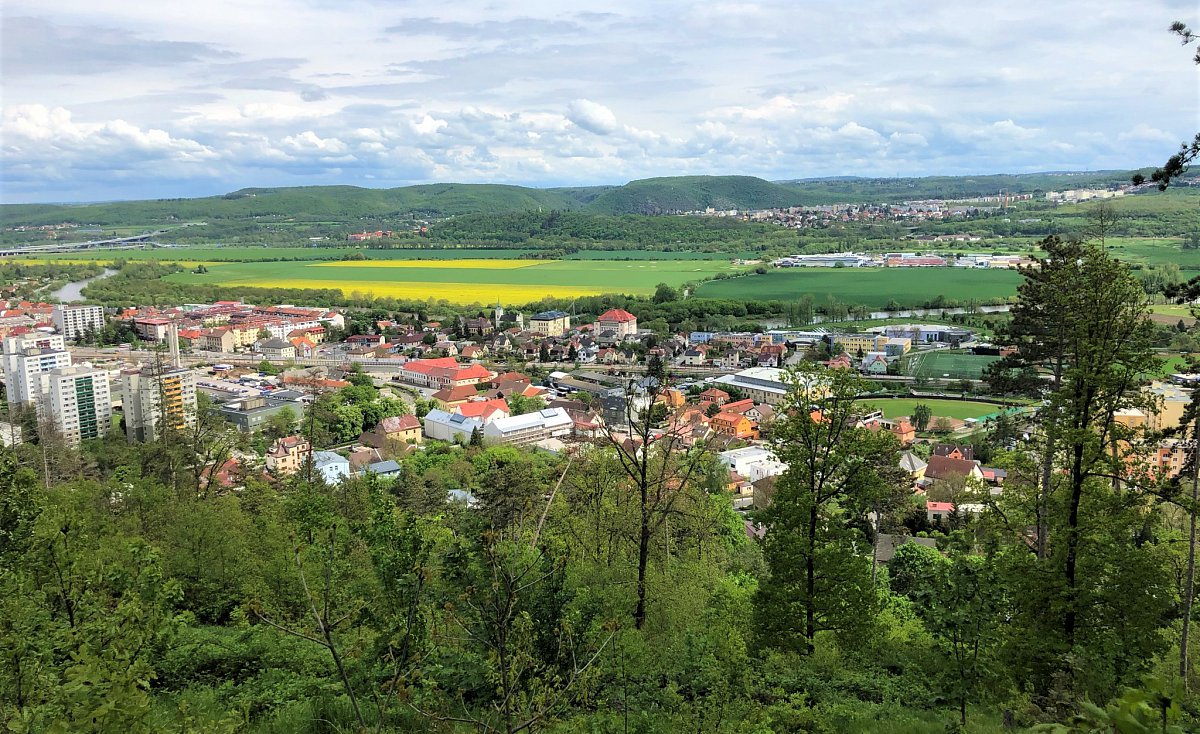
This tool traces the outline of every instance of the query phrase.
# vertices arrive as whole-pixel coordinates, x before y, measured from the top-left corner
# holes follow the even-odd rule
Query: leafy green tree
[[[513,395],[506,399],[509,406],[511,415],[522,415],[544,409],[546,406],[546,401],[542,398],[537,396],[529,397],[521,395]]]
[[[1141,531],[1153,506],[1150,496],[1122,487],[1128,473],[1123,446],[1136,438],[1115,419],[1118,411],[1143,404],[1136,387],[1141,375],[1156,372],[1145,293],[1128,269],[1094,244],[1047,241],[1039,273],[1028,272],[1014,320],[1028,325],[1017,348],[1050,365],[1052,377],[1039,417],[1043,469],[1036,483],[1012,482],[1001,501],[1009,523],[1029,518],[1035,531],[1031,550],[1020,543],[1002,558],[1017,611],[1009,630],[1022,667],[1039,695],[1108,697],[1162,647],[1162,638],[1153,619],[1168,606],[1166,548],[1146,538]],[[1128,588],[1134,576],[1142,578],[1141,591]],[[1123,600],[1110,606],[1118,588]]]
[[[666,303],[678,300],[679,296],[679,291],[665,283],[661,283],[656,286],[655,292],[652,299],[654,303]]]
[[[926,548],[905,557],[921,556],[920,573],[909,574],[902,585],[916,612],[948,660],[948,665],[941,668],[939,677],[942,688],[958,705],[961,726],[966,727],[968,705],[988,683],[994,683],[995,652],[1000,642],[1001,616],[1005,607],[1001,585],[994,570],[983,557],[955,553],[947,557]],[[910,548],[924,548],[915,544],[905,544],[897,552]]]
[[[926,431],[932,418],[932,409],[927,405],[922,402],[914,406],[912,413],[913,424],[917,431],[922,432]]]
[[[861,551],[873,542],[864,522],[867,511],[893,501],[903,486],[898,471],[898,444],[890,433],[854,427],[862,405],[855,400],[864,391],[864,381],[851,372],[806,365],[786,374],[790,387],[782,412],[786,417],[778,421],[773,429],[774,452],[789,467],[777,481],[777,489],[770,507],[759,514],[758,520],[767,528],[762,551],[771,575],[760,585],[756,601],[756,618],[760,636],[768,645],[812,654],[819,631],[836,631],[849,639],[870,625],[879,608],[879,597],[872,583],[871,554]]]

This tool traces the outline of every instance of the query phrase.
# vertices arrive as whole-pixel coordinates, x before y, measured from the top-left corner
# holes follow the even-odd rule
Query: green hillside
[[[566,191],[488,184],[430,184],[389,189],[369,189],[350,186],[325,186],[278,188],[248,188],[217,197],[120,202],[84,205],[6,205],[0,208],[0,218],[6,226],[50,224],[66,221],[116,227],[128,223],[150,224],[184,221],[235,220],[257,218],[295,219],[300,221],[345,220],[406,217],[412,214],[437,217],[479,212],[494,213],[542,208],[575,209],[581,204]]]
[[[638,180],[604,192],[588,205],[589,211],[611,214],[658,214],[685,211],[701,210],[710,207],[717,209],[758,209],[798,204],[796,193],[788,188],[758,178],[746,176],[687,176]]]
[[[51,224],[69,222],[107,227],[167,225],[190,221],[260,224],[294,222],[357,226],[362,223],[394,221],[411,217],[438,218],[467,214],[499,214],[539,210],[582,211],[598,214],[656,214],[707,209],[757,209],[782,206],[839,202],[894,201],[937,197],[958,198],[1008,192],[1021,193],[1094,186],[1128,181],[1133,172],[1107,171],[1103,172],[879,179],[837,178],[772,182],[749,176],[688,176],[642,179],[619,186],[562,187],[545,189],[493,184],[429,184],[386,189],[334,186],[241,189],[222,196],[87,204],[25,204],[0,206],[0,224],[6,226]]]

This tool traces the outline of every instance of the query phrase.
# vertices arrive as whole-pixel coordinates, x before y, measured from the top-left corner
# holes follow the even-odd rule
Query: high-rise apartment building
[[[112,405],[108,371],[84,364],[54,369],[42,375],[42,392],[41,409],[44,420],[49,420],[62,437],[70,444],[76,445],[82,440],[98,438],[104,435],[111,425]]]
[[[8,399],[14,404],[37,404],[41,395],[41,375],[55,369],[69,366],[71,362],[70,353],[66,351],[62,335],[36,332],[27,335],[4,338],[3,343],[3,369]]]
[[[148,367],[138,371],[125,374],[122,398],[127,437],[130,442],[155,440],[165,425],[177,430],[195,424],[197,402],[195,373],[185,369],[159,369]]]
[[[104,309],[99,306],[88,306],[82,305],[76,306],[60,305],[53,308],[52,319],[59,333],[69,340],[75,340],[87,332],[102,329],[105,324]]]

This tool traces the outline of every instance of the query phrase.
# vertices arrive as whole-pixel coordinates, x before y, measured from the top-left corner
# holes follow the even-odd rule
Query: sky
[[[1161,163],[1200,128],[1200,92],[1191,55],[1166,29],[1176,19],[1200,26],[1196,0],[1009,0],[976,4],[953,0],[867,0],[763,2],[416,0],[157,0],[4,0],[0,18],[0,200],[5,203],[85,201],[215,195],[246,187],[338,184],[384,187],[433,182],[505,183],[536,186],[615,184],[651,176],[741,174],[776,180],[829,176],[912,176],[1135,168]]]

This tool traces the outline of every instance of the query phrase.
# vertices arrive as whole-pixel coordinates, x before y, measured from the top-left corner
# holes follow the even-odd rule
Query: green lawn
[[[696,296],[734,299],[795,300],[806,294],[811,294],[816,305],[820,306],[831,297],[842,303],[862,304],[872,308],[882,308],[894,300],[905,306],[920,306],[940,295],[949,301],[986,300],[1015,296],[1021,277],[1016,271],[955,268],[790,268],[771,270],[762,275],[756,274],[704,283],[697,290]]]
[[[911,416],[914,408],[919,403],[930,407],[934,417],[943,417],[959,419],[976,418],[1003,410],[1001,406],[982,402],[912,398],[898,398],[896,399],[875,399],[863,401],[864,404],[883,411],[884,417],[890,419],[902,416]]]

